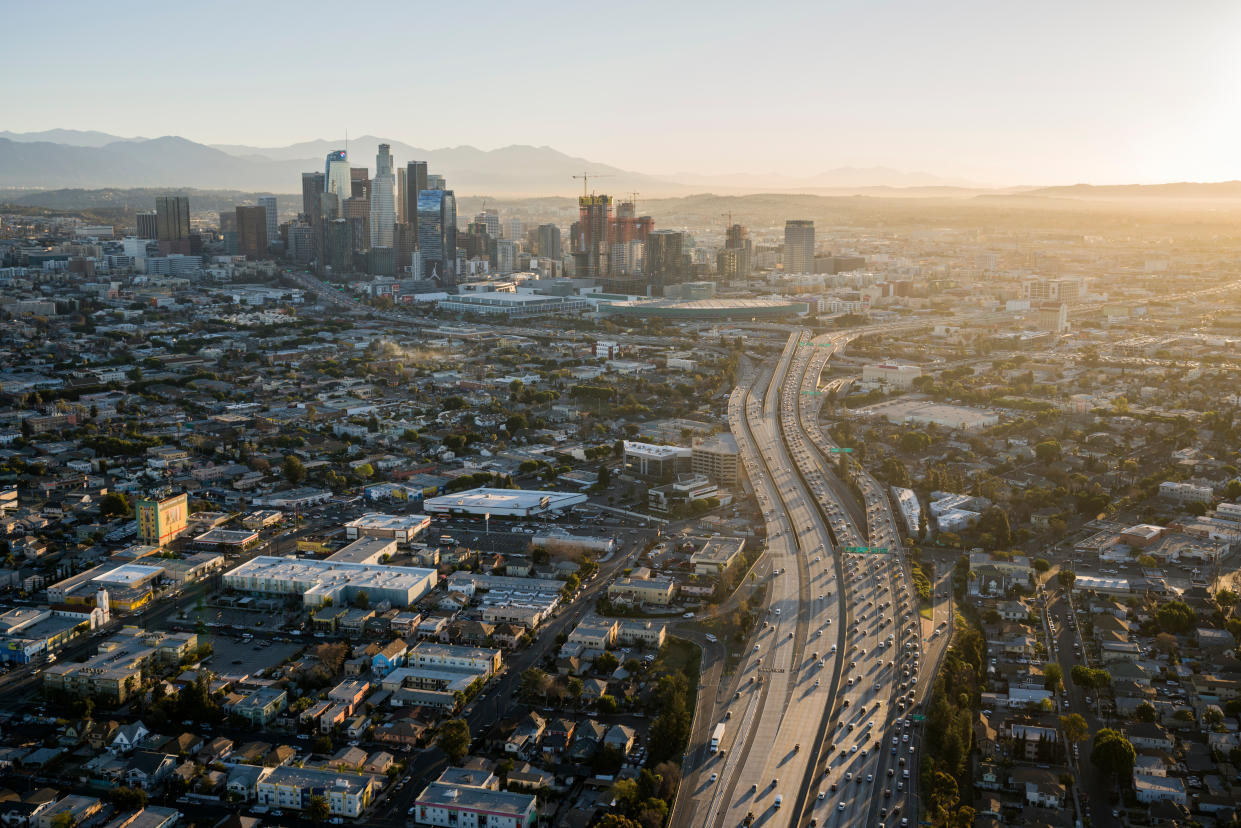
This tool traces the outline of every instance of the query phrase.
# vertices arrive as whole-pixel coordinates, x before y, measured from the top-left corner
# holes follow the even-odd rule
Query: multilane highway
[[[712,714],[726,726],[720,752],[712,752],[704,741],[690,746],[689,769],[673,821],[677,826],[759,826],[861,825],[900,802],[914,744],[897,722],[916,671],[917,646],[906,576],[897,556],[843,551],[873,547],[874,527],[890,527],[891,515],[882,492],[863,510],[835,474],[835,459],[814,422],[818,410],[803,407],[836,343],[810,340],[807,331],[792,335],[775,367],[750,384],[737,387],[730,400],[730,420],[767,526],[769,564],[773,570],[762,620]],[[709,734],[715,723],[695,731]]]

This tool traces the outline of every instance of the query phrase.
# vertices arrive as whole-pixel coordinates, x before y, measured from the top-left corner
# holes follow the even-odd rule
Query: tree
[[[565,690],[568,697],[575,700],[580,698],[584,688],[584,684],[581,679],[574,676],[569,676],[566,680]]]
[[[1155,613],[1155,620],[1164,631],[1170,633],[1184,633],[1194,628],[1196,624],[1196,612],[1183,601],[1172,601],[1160,605]]]
[[[1135,718],[1140,722],[1155,723],[1158,719],[1158,712],[1154,705],[1147,701],[1143,701],[1137,705],[1134,711]]]
[[[1058,663],[1052,662],[1045,665],[1044,670],[1044,684],[1045,688],[1054,692],[1062,686],[1062,669]]]
[[[529,703],[544,697],[551,682],[550,675],[536,667],[530,667],[522,673],[519,684],[519,695]]]
[[[1071,590],[1076,578],[1075,573],[1069,569],[1062,569],[1057,573],[1057,578],[1061,585],[1067,590]]]
[[[1157,634],[1153,642],[1154,647],[1166,655],[1171,656],[1177,651],[1179,644],[1176,636],[1165,632]]]
[[[121,518],[129,516],[132,511],[132,506],[123,492],[112,492],[100,498],[100,519],[106,521],[119,517]]]
[[[617,712],[618,706],[617,700],[611,694],[603,694],[596,700],[596,710],[602,714],[612,714]]]
[[[615,671],[619,665],[619,661],[616,656],[609,652],[605,651],[598,656],[594,661],[594,666],[596,670],[602,673],[609,674]]]
[[[145,790],[122,786],[112,789],[109,796],[118,811],[135,811],[143,809],[147,804],[148,796]]]
[[[54,815],[50,821],[51,828],[74,828],[75,820],[72,810],[64,810]]]
[[[311,748],[314,753],[323,754],[329,754],[334,752],[334,743],[329,734],[324,734],[317,737],[311,744]]]
[[[353,603],[354,607],[361,609],[368,609],[370,606],[368,593],[365,591],[360,591],[354,596]]]
[[[595,824],[595,828],[644,828],[641,824],[635,820],[617,813],[607,813]]]
[[[463,719],[458,718],[444,722],[441,726],[437,740],[437,744],[445,753],[453,764],[459,764],[469,751],[471,740],[470,732],[468,723]]]
[[[1224,716],[1223,710],[1217,705],[1213,704],[1208,706],[1203,710],[1202,717],[1203,723],[1213,728],[1219,725],[1223,722]]]
[[[1046,558],[1036,558],[1032,563],[1032,567],[1036,572],[1043,573],[1049,571],[1051,564]]]
[[[978,527],[980,532],[989,534],[993,539],[993,547],[1002,549],[1011,546],[1011,529],[1007,512],[993,505],[984,511],[979,521]]]
[[[308,802],[306,812],[308,818],[315,824],[319,824],[328,818],[330,814],[330,806],[327,800],[322,796],[312,795]]]
[[[1102,728],[1096,734],[1090,759],[1093,764],[1103,772],[1112,774],[1119,778],[1127,777],[1132,771],[1136,757],[1136,751],[1128,739],[1121,732],[1108,728]]]
[[[610,468],[606,465],[601,465],[598,471],[596,486],[600,489],[604,489],[608,487],[610,483]]]
[[[1046,440],[1035,445],[1034,450],[1036,456],[1040,461],[1046,465],[1059,460],[1062,455],[1062,448],[1060,443],[1056,439]]]
[[[1085,741],[1089,736],[1089,727],[1084,717],[1076,713],[1070,713],[1070,714],[1059,717],[1060,726],[1069,742],[1073,743]]]
[[[300,458],[294,455],[286,455],[282,462],[281,471],[282,475],[290,484],[295,486],[300,484],[306,478],[306,472],[305,467]]]

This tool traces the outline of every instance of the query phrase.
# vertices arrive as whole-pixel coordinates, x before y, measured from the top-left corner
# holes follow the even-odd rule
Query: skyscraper
[[[753,253],[752,241],[747,237],[747,229],[739,224],[733,224],[726,231],[725,247],[717,255],[717,270],[721,277],[728,279],[747,279],[752,271]]]
[[[156,238],[161,241],[188,240],[190,229],[190,217],[187,197],[175,196],[162,196],[156,198],[157,234]]]
[[[559,261],[562,255],[561,246],[561,237],[560,228],[554,224],[543,224],[538,227],[538,254],[540,258],[548,258]]]
[[[665,286],[679,283],[685,280],[688,271],[687,262],[688,257],[683,253],[684,235],[681,231],[667,230],[654,230],[648,236],[645,248],[643,269],[654,295],[666,295]]]
[[[423,189],[446,189],[446,180],[443,175],[429,174],[426,177],[426,185]]]
[[[418,206],[418,229],[419,249],[425,278],[438,278],[446,286],[455,285],[457,220],[454,191],[431,189],[420,192]]]
[[[143,239],[156,239],[158,234],[158,214],[154,211],[145,211],[136,213],[136,233],[138,238]]]
[[[277,208],[277,200],[275,196],[264,196],[257,199],[258,205],[265,208],[266,212],[266,231],[267,243],[270,244],[279,238]]]
[[[327,154],[324,182],[324,192],[334,193],[341,204],[352,195],[350,168],[345,150],[335,150]]]
[[[488,235],[493,239],[498,239],[502,237],[500,218],[497,210],[493,209],[484,209],[477,214],[474,221],[480,223],[486,227]]]
[[[406,214],[407,168],[398,167],[396,170],[396,203],[397,223],[400,224],[407,222]]]
[[[325,174],[316,172],[302,173],[302,213],[312,221],[316,221],[320,215],[322,195],[325,188]]]
[[[516,218],[511,218],[508,223],[507,232],[505,237],[510,240],[520,243],[525,233],[525,226],[523,220]]]
[[[371,180],[369,176],[369,170],[366,168],[350,168],[350,190],[352,198],[359,198],[364,200],[369,204],[371,185]]]
[[[267,208],[256,206],[237,206],[236,211],[236,224],[238,236],[238,252],[250,259],[257,259],[266,257],[268,244],[267,231]]]
[[[411,225],[415,239],[417,238],[418,222],[418,201],[420,192],[428,188],[427,162],[411,161],[406,166],[406,183],[403,195],[405,203],[405,221]]]
[[[783,268],[785,273],[814,273],[815,230],[813,220],[787,220],[785,227]]]
[[[380,144],[377,152],[375,174],[371,182],[370,203],[370,247],[393,248],[393,229],[396,222],[395,199],[395,185],[392,160],[389,144]]]
[[[578,231],[574,253],[577,261],[576,274],[578,278],[598,278],[606,274],[606,261],[612,202],[610,195],[593,195],[579,197],[579,214]]]

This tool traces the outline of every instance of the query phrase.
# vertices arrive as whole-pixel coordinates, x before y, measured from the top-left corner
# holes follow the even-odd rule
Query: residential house
[[[126,754],[136,749],[140,742],[151,732],[141,721],[121,725],[117,730],[109,746],[109,751],[117,755]]]
[[[506,742],[505,747],[505,753],[521,754],[531,750],[541,738],[546,726],[545,720],[535,712],[531,711],[520,721]]]
[[[607,732],[604,738],[604,744],[612,747],[620,751],[623,755],[627,755],[633,747],[636,737],[636,733],[633,729],[623,725],[618,724],[612,726]]]
[[[371,673],[376,676],[385,676],[392,670],[404,665],[408,647],[403,639],[397,638],[383,647],[371,660]]]
[[[130,787],[151,790],[157,787],[172,774],[177,765],[177,760],[174,755],[157,751],[137,750],[129,760],[129,766],[124,775],[125,784]]]

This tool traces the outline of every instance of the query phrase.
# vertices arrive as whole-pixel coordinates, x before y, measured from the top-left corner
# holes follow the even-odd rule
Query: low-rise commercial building
[[[369,536],[363,536],[353,541],[327,557],[327,561],[360,564],[380,564],[397,553],[397,540],[390,538],[380,538]]]
[[[589,498],[582,494],[535,490],[497,489],[483,487],[453,494],[430,498],[424,501],[423,509],[429,513],[442,514],[489,515],[493,517],[528,517],[552,511],[567,509],[586,502]]]
[[[435,587],[439,575],[432,569],[351,563],[341,561],[300,559],[264,556],[259,556],[224,574],[222,583],[226,588],[261,594],[282,595],[302,595],[304,606],[317,607],[330,603],[337,605],[349,605],[358,593],[365,592],[372,603],[386,602],[399,607],[406,607],[416,602]]]
[[[695,574],[717,576],[727,571],[740,556],[744,548],[745,542],[743,538],[720,537],[708,539],[702,547],[691,554],[690,561],[694,568]]]
[[[430,518],[425,515],[390,515],[378,513],[368,513],[344,524],[347,539],[354,540],[363,537],[390,539],[399,544],[408,545],[430,526]]]
[[[536,820],[536,797],[532,795],[494,790],[487,788],[444,783],[436,781],[429,784],[414,801],[415,821],[420,824],[438,826],[442,828],[529,828]]]
[[[639,568],[629,577],[618,577],[608,588],[608,596],[610,600],[632,603],[665,606],[671,605],[675,592],[675,584],[671,579],[659,577],[651,577],[649,571],[644,568]]]
[[[693,449],[667,445],[658,445],[628,440],[623,442],[623,468],[625,473],[633,477],[645,480],[660,482],[673,480],[679,475],[689,473],[693,465]]]

